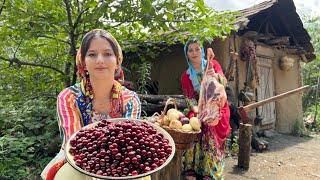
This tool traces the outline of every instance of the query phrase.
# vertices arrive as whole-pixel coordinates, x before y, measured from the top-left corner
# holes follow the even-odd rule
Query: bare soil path
[[[320,180],[320,134],[311,134],[310,137],[301,137],[279,134],[275,134],[272,138],[268,138],[269,146],[269,150],[265,151],[261,153],[253,152],[250,159],[250,167],[248,171],[243,171],[237,168],[237,157],[230,157],[226,158],[224,176],[226,180],[232,179],[239,180],[255,179],[280,180],[311,180],[315,179]]]

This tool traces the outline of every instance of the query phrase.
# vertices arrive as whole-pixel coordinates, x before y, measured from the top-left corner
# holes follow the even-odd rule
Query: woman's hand
[[[208,61],[214,58],[215,56],[214,52],[213,52],[212,48],[207,48],[207,59]]]
[[[207,48],[207,58],[208,62],[215,57],[215,55],[212,49],[213,48]],[[207,74],[213,76],[218,80],[218,76],[215,72],[213,68],[209,68],[207,72]]]

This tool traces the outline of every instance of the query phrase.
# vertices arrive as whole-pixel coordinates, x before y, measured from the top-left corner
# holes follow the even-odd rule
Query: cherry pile
[[[168,140],[164,138],[162,134],[158,133],[153,127],[144,122],[140,123],[127,120],[128,121],[113,122],[106,120],[101,120],[95,128],[93,128],[80,130],[74,138],[70,142],[71,147],[69,151],[73,157],[76,165],[88,172],[104,176],[122,177],[129,176],[133,176],[150,171],[162,165],[167,159],[172,152],[172,148]]]

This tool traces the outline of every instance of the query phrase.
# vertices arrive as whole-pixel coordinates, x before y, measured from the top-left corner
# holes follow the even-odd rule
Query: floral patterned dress
[[[202,131],[201,136],[199,142],[195,143],[194,147],[186,151],[183,158],[183,165],[184,171],[188,174],[196,176],[201,178],[214,179],[223,179],[222,175],[224,167],[224,144],[226,139],[230,132],[230,127],[229,122],[230,112],[227,101],[220,109],[220,116],[219,123],[215,126],[211,126],[207,124],[202,123]],[[197,101],[199,100],[199,92],[195,91],[192,84],[188,74],[184,72],[181,78],[181,82],[183,93],[186,97],[189,104],[191,106],[197,105]],[[217,61],[213,59],[209,62],[211,66],[218,75],[219,82],[223,85],[225,85],[226,81],[221,67]]]

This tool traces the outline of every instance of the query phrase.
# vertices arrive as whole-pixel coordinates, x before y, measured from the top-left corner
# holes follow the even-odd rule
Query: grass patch
[[[294,123],[292,131],[292,135],[301,137],[308,136],[309,136],[309,133],[305,127],[303,121],[301,120],[296,119]]]

